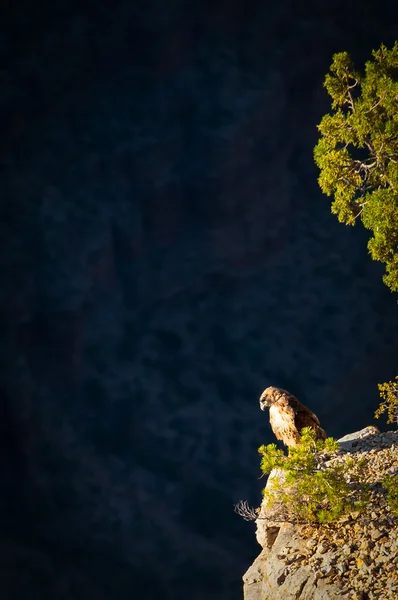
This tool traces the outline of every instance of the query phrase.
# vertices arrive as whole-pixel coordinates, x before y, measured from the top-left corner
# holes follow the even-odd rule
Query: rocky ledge
[[[388,502],[386,492],[380,481],[387,475],[398,476],[398,432],[379,433],[375,428],[367,428],[339,439],[339,451],[331,457],[325,457],[325,461],[342,463],[348,452],[357,465],[362,459],[366,460],[363,476],[370,489],[370,498],[363,511],[350,513],[334,523],[326,525],[300,525],[276,519],[275,510],[271,513],[263,501],[257,520],[257,540],[264,549],[243,577],[244,583],[244,600],[332,600],[336,599],[357,600],[392,600],[398,598],[398,518],[394,515]]]

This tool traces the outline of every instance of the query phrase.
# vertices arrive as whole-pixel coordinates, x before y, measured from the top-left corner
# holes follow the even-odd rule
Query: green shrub
[[[338,464],[327,467],[322,463],[320,453],[332,453],[337,451],[339,445],[331,437],[324,441],[315,439],[315,432],[310,428],[303,428],[302,433],[301,445],[289,447],[287,456],[273,444],[259,447],[259,452],[261,456],[261,468],[264,474],[270,474],[273,469],[280,469],[280,475],[272,479],[262,493],[271,507],[280,502],[293,522],[303,522],[328,523],[336,520],[345,514],[363,509],[368,497],[368,491],[366,486],[360,484],[364,463],[359,463],[347,458],[343,464]]]
[[[379,406],[375,413],[375,417],[378,418],[385,412],[387,411],[388,418],[387,423],[392,423],[398,419],[398,376],[396,376],[395,380],[383,383],[378,385],[379,392],[381,397],[383,401]]]
[[[383,478],[382,483],[387,491],[387,500],[390,508],[394,515],[398,518],[398,480],[397,476],[387,476]]]

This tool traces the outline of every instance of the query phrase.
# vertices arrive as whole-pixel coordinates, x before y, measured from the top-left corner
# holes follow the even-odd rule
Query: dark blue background
[[[330,103],[321,85],[334,51],[349,50],[360,65],[381,42],[391,45],[398,26],[393,1],[320,3],[285,0],[278,2],[122,2],[64,3],[59,0],[48,6],[27,1],[11,6],[0,19],[1,71],[1,271],[0,276],[2,384],[0,422],[1,510],[0,575],[2,599],[242,599],[241,577],[259,551],[252,527],[234,514],[232,505],[242,498],[257,506],[262,496],[257,446],[272,440],[267,417],[259,411],[258,397],[266,385],[286,387],[314,409],[328,433],[337,437],[371,423],[378,402],[377,383],[396,375],[398,313],[395,298],[382,283],[383,266],[369,260],[366,231],[338,224],[318,186],[312,151],[317,139],[316,127]]]

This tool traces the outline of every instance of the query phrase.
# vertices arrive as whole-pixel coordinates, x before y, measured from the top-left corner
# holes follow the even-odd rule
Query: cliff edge
[[[370,496],[365,508],[362,512],[352,512],[333,523],[325,525],[296,524],[285,520],[283,513],[277,514],[269,509],[263,500],[256,522],[257,528],[256,537],[263,550],[244,575],[244,600],[332,600],[336,599],[357,600],[392,600],[398,598],[398,517],[391,511],[391,502],[381,482],[385,476],[398,477],[398,432],[376,433],[377,429],[371,427],[339,439],[339,451],[332,456],[329,463],[341,463],[349,452],[355,463],[366,460],[363,483],[369,484]],[[271,473],[266,486],[273,478]]]

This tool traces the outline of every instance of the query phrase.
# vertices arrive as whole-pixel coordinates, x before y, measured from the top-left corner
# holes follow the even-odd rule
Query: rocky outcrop
[[[398,475],[398,432],[375,433],[371,427],[347,436],[339,440],[340,449],[329,461],[341,463],[349,452],[356,464],[365,458],[364,483],[369,484],[370,496],[364,511],[352,513],[341,518],[338,522],[323,526],[299,525],[285,521],[277,521],[275,514],[271,514],[263,501],[257,521],[257,540],[264,549],[244,575],[244,600],[331,600],[343,598],[347,600],[386,600],[398,597],[398,519],[392,512],[381,481],[385,475]]]

